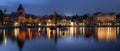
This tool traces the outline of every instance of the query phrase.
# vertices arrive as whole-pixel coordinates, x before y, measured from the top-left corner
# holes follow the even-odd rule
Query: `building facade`
[[[115,25],[116,19],[116,14],[114,13],[100,13],[94,16],[96,17],[94,18],[95,22],[93,23],[96,23],[98,25]]]

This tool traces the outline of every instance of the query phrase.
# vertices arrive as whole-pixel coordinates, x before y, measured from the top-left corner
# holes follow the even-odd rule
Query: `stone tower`
[[[25,12],[23,7],[21,3],[17,9],[17,11],[20,15],[24,15]]]

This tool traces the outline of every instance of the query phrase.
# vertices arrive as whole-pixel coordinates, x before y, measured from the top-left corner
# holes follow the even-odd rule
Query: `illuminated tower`
[[[25,12],[24,8],[23,7],[21,3],[17,9],[17,13],[19,13],[18,22],[22,24],[26,23]]]
[[[24,15],[25,12],[23,7],[21,3],[17,9],[17,11],[20,15]]]

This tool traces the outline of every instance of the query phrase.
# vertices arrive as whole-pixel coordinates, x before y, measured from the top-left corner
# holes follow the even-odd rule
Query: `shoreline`
[[[120,26],[15,26],[17,27],[13,26],[0,26],[0,29],[9,28],[40,28],[53,27],[59,28],[62,27],[120,27]]]

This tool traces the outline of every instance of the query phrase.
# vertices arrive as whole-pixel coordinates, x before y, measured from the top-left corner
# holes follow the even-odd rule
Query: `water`
[[[54,29],[53,31],[48,28],[30,28],[22,29],[18,28],[12,29],[0,29],[0,51],[120,51],[120,27],[68,27],[68,30],[66,31],[60,31],[60,30],[58,27],[55,31]]]

